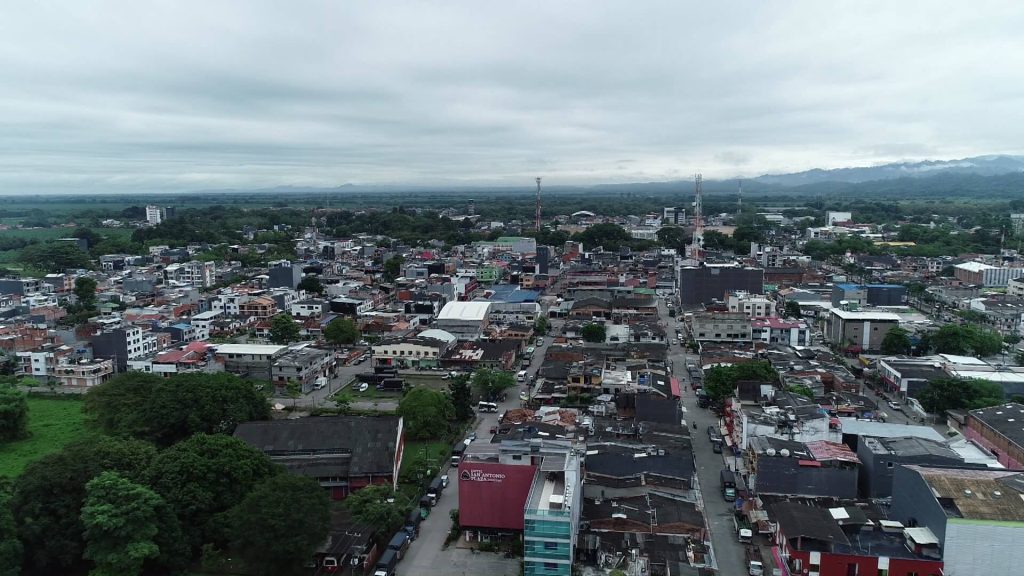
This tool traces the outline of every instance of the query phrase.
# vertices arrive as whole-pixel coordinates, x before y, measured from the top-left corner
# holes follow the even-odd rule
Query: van
[[[523,383],[521,382],[526,382],[528,375],[527,371],[526,370],[522,370],[517,373],[516,377],[518,382]]]

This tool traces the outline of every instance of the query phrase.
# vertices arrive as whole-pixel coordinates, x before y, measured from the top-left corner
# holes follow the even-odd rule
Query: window
[[[556,563],[544,562],[543,567],[545,571],[554,571],[558,570],[558,564]]]
[[[544,542],[544,549],[547,550],[557,550],[558,548],[558,543],[556,542],[546,542],[548,541]]]
[[[848,563],[847,565],[846,576],[858,576],[859,565],[855,563]]]
[[[889,461],[891,462],[886,462],[886,464],[887,468],[891,469],[894,468],[894,462],[893,462]]]
[[[887,569],[878,569],[878,573],[877,576],[889,576],[889,570]]]

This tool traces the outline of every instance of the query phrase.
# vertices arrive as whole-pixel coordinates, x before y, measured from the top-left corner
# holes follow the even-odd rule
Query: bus
[[[484,413],[496,413],[498,410],[497,404],[493,402],[480,401],[478,402],[477,411]]]

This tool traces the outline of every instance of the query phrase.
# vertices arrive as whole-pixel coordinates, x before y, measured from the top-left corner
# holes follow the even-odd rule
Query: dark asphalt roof
[[[638,447],[634,452],[604,452],[588,455],[586,459],[586,470],[591,473],[610,477],[621,478],[645,474],[652,474],[689,480],[694,472],[694,466],[692,460],[688,458],[683,458],[681,454],[669,453],[662,455],[645,455],[637,458],[637,454],[644,454],[643,448]]]
[[[395,416],[325,416],[286,420],[246,422],[236,428],[234,436],[282,463],[296,473],[313,477],[336,476],[342,477],[370,474],[388,474],[393,471],[400,417]]]

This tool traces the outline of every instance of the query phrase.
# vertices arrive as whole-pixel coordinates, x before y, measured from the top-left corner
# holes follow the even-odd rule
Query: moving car
[[[888,404],[889,408],[895,411],[902,412],[903,410],[901,405],[893,401],[888,401]]]

